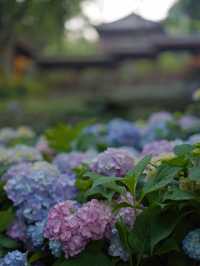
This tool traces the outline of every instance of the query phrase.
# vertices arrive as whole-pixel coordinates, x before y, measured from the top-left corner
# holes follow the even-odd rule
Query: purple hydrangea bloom
[[[184,251],[186,255],[192,259],[197,260],[195,261],[200,261],[200,229],[195,229],[187,234],[182,243],[182,246]]]
[[[198,117],[191,115],[185,115],[181,117],[179,121],[179,125],[180,125],[182,129],[187,130],[199,127],[200,125],[200,119]]]
[[[122,119],[114,119],[108,123],[108,127],[107,140],[109,146],[119,147],[123,146],[140,148],[141,134],[140,129],[130,122]]]
[[[174,145],[170,142],[166,140],[159,140],[161,141],[156,141],[149,143],[145,145],[142,151],[142,156],[148,155],[157,156],[158,156],[164,153],[169,153],[173,152]]]
[[[130,171],[134,166],[134,161],[133,157],[128,151],[124,149],[114,148],[109,148],[104,152],[99,154],[95,159],[90,165],[90,169],[94,172],[101,175],[122,177],[126,175],[128,171]]]
[[[0,259],[0,266],[28,266],[27,257],[27,255],[16,250],[16,251],[9,252],[4,258]]]
[[[94,153],[90,152],[72,152],[70,153],[66,153],[58,154],[55,158],[53,162],[53,164],[57,166],[59,170],[63,173],[69,173],[69,174],[73,173],[73,169],[74,169],[79,166],[83,163],[85,163],[89,161],[94,157]]]
[[[112,212],[109,206],[105,205],[105,203],[97,201],[95,198],[82,206],[78,208],[76,202],[68,201],[63,202],[58,204],[51,209],[48,216],[47,224],[45,230],[45,237],[51,240],[55,240],[60,241],[63,250],[66,258],[75,256],[85,249],[86,245],[92,240],[97,240],[101,239],[106,236],[106,232],[107,233],[113,220]]]
[[[168,112],[163,111],[161,112],[153,113],[149,118],[148,123],[149,127],[151,125],[155,125],[160,123],[161,122],[165,123],[173,120],[173,118],[172,114],[171,114]]]

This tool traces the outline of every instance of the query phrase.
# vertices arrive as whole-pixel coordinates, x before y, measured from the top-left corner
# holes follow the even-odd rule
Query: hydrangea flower
[[[38,140],[35,147],[40,153],[45,155],[52,156],[54,153],[54,151],[49,147],[47,139],[43,136],[41,136]]]
[[[93,158],[95,154],[91,152],[72,152],[70,153],[62,153],[57,155],[53,161],[53,164],[57,166],[59,170],[63,173],[67,173],[71,174],[73,173],[73,169],[77,167],[83,163],[87,163],[89,161]]]
[[[26,229],[26,224],[24,223],[23,218],[19,219],[20,218],[16,218],[15,220],[10,226],[7,231],[7,235],[11,238],[15,240],[17,240],[25,242],[27,238],[26,231],[27,227]]]
[[[42,159],[42,155],[34,148],[24,145],[18,145],[13,148],[0,148],[0,164],[3,165],[9,166],[10,165],[17,164],[23,162],[28,162],[41,161]]]
[[[129,257],[129,256],[128,252],[125,251],[120,239],[118,231],[115,226],[113,226],[111,235],[109,236],[110,243],[108,251],[109,255],[113,256],[114,257],[120,257],[124,262],[128,261]],[[127,225],[129,229],[132,229],[136,219],[136,216],[135,209],[130,207],[124,207],[119,210],[115,218],[115,221],[122,219],[123,222]],[[129,193],[124,194],[126,195],[121,195],[117,201],[119,204],[122,203],[127,203],[132,205],[133,207],[134,203],[133,198],[131,194]]]
[[[41,161],[42,162],[38,162],[21,166],[22,173],[19,166],[12,170],[8,170],[7,177],[12,173],[14,174],[9,178],[5,186],[5,190],[7,194],[9,199],[13,201],[14,205],[18,207],[18,215],[24,217],[28,223],[32,222],[41,221],[46,218],[49,208],[61,201],[68,199],[74,198],[76,195],[75,181],[74,176],[66,175],[61,175],[56,166],[52,165],[49,163]]]
[[[196,128],[199,126],[200,126],[200,119],[198,117],[191,115],[186,115],[182,116],[179,120],[179,123],[182,129],[187,130],[191,129]]]
[[[41,221],[43,222],[38,222],[33,225],[28,226],[27,231],[27,237],[28,239],[31,243],[34,248],[39,248],[43,245],[44,239],[43,232],[44,234],[44,229],[46,221]]]
[[[195,134],[191,136],[190,136],[188,140],[188,143],[193,145],[194,144],[200,143],[200,134]]]
[[[127,150],[116,148],[108,148],[107,150],[102,153],[99,154],[90,165],[90,169],[94,172],[101,175],[122,177],[126,175],[128,171],[130,171],[134,166],[134,161],[133,157]]]
[[[157,112],[152,114],[149,118],[148,123],[149,126],[159,124],[160,122],[165,123],[173,120],[173,117],[171,113],[164,111],[160,111],[162,112]]]
[[[61,256],[62,252],[62,245],[60,241],[56,240],[50,240],[49,243],[49,248],[51,252],[51,254],[55,257],[59,258]]]
[[[119,234],[116,228],[113,228],[111,236],[110,243],[108,250],[108,254],[113,257],[118,257],[125,262],[127,262],[129,258],[129,255],[127,251],[125,251],[123,247],[120,239]]]
[[[0,259],[0,266],[28,266],[27,257],[27,255],[16,250],[16,251],[9,252],[4,258]]]
[[[145,145],[142,151],[142,156],[148,155],[157,156],[158,156],[165,153],[169,153],[173,152],[174,145],[170,142],[166,140],[159,140],[161,141],[156,141],[149,143]]]
[[[105,236],[112,221],[112,213],[110,208],[102,202],[93,199],[80,207],[77,206],[76,202],[71,201],[67,201],[58,204],[53,207],[50,211],[48,217],[47,224],[45,228],[45,237],[51,240],[55,240],[60,241],[63,250],[66,258],[75,256],[85,249],[86,245],[92,240],[97,240],[101,239]]]
[[[107,141],[109,146],[119,147],[123,146],[140,148],[141,134],[139,128],[137,127],[132,123],[122,119],[114,119],[108,123],[107,130],[108,130],[107,137]]]
[[[199,261],[200,261],[200,229],[196,229],[194,230],[189,232],[184,239],[182,243],[182,246],[184,251],[186,255],[192,259]]]
[[[117,214],[115,219],[117,220],[122,219],[125,224],[131,229],[133,226],[135,222],[136,216],[135,209],[132,207],[123,207],[125,208],[121,208]],[[121,195],[117,200],[118,204],[123,203],[127,203],[133,206],[134,206],[134,202],[133,197],[130,193],[126,193],[125,195]]]
[[[0,144],[7,145],[11,144],[16,140],[21,140],[19,139],[26,140],[33,139],[35,137],[35,133],[28,127],[22,126],[24,127],[19,127],[18,129],[8,128],[4,128],[0,130]]]
[[[143,140],[143,144],[145,144],[155,140],[158,139],[162,138],[169,134],[168,123],[172,121],[173,121],[173,117],[170,113],[166,112],[159,112],[151,115],[147,123],[146,128],[144,131]]]

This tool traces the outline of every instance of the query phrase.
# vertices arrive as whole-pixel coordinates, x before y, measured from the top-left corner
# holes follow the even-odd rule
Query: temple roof
[[[162,29],[162,25],[160,23],[148,20],[145,19],[138,15],[134,13],[131,14],[119,20],[109,23],[104,23],[96,27],[97,30],[101,32],[112,31],[132,31],[145,30],[159,29],[161,30]]]

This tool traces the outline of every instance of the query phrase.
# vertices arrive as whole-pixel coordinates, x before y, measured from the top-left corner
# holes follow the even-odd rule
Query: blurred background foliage
[[[199,86],[199,71],[195,72],[191,67],[194,60],[188,53],[176,54],[168,52],[163,53],[154,60],[127,61],[123,63],[116,69],[88,69],[75,71],[69,70],[47,72],[36,69],[33,61],[22,56],[16,58],[13,54],[16,43],[23,43],[30,50],[33,58],[37,55],[47,56],[68,57],[74,56],[83,57],[93,55],[99,55],[98,39],[94,40],[89,40],[82,35],[74,38],[66,27],[66,22],[75,17],[81,17],[87,25],[91,22],[82,13],[82,4],[90,0],[9,0],[0,0],[0,7],[0,126],[28,124],[39,129],[44,128],[49,125],[55,124],[59,121],[74,120],[89,117],[97,117],[105,119],[111,116],[118,116],[131,118],[148,116],[149,112],[164,109],[171,111],[184,110],[191,101],[192,91]],[[194,34],[198,35],[200,28],[200,0],[178,0],[170,10],[167,19],[162,22],[167,31],[174,33],[175,35]]]

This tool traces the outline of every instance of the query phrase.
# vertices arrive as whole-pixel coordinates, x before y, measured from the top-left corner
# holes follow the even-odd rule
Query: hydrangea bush
[[[16,137],[16,129],[0,129],[0,266],[83,266],[87,265],[100,266],[180,266],[197,266],[200,262],[200,210],[199,206],[200,180],[200,141],[198,128],[199,118],[189,115],[178,116],[165,112],[160,112],[150,116],[142,130],[138,123],[119,119],[115,119],[107,123],[95,124],[82,123],[73,127],[62,125],[49,130],[40,137],[30,130],[21,129],[17,131],[20,137]],[[34,135],[35,141],[26,145],[23,138],[32,139]]]

